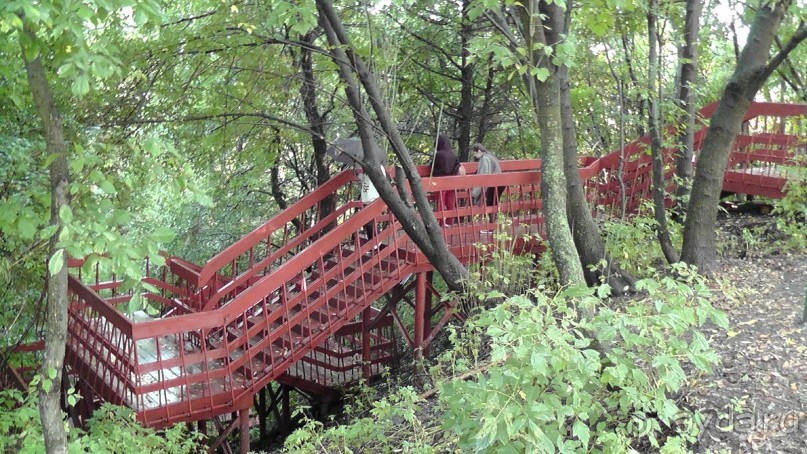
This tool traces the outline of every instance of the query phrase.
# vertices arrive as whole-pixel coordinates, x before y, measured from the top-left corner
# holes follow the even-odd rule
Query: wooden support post
[[[416,295],[414,321],[414,355],[415,361],[420,361],[423,357],[423,346],[425,322],[426,290],[426,273],[420,271],[416,276]]]
[[[372,308],[368,306],[362,313],[362,368],[364,380],[369,382],[371,374],[371,356],[370,333],[370,324],[372,321]]]
[[[431,333],[432,327],[431,323],[433,295],[431,291],[425,290],[425,297],[423,339],[424,339],[423,352],[424,357],[428,357],[428,346],[433,335]],[[431,289],[433,281],[433,270],[426,273],[427,288]]]
[[[250,422],[249,417],[250,407],[239,410],[240,434],[240,454],[248,454],[250,447],[250,441],[249,434]]]
[[[239,421],[238,418],[233,417],[228,425],[224,428],[218,417],[212,419],[219,433],[216,439],[212,442],[208,448],[208,454],[212,454],[216,452],[220,446],[225,453],[226,454],[231,454],[232,452],[228,443],[226,443],[226,439],[234,429]]]
[[[198,421],[197,422],[197,431],[206,436],[207,434],[207,420],[200,420]]]
[[[290,388],[285,385],[281,385],[282,389],[282,420],[281,424],[282,428],[282,433],[287,435],[291,433],[291,424],[290,395]]]
[[[267,400],[266,396],[268,391],[268,386],[261,389],[258,395],[258,403],[257,407],[259,424],[259,430],[261,442],[265,440],[267,436],[267,428],[266,426],[268,413],[267,404]]]

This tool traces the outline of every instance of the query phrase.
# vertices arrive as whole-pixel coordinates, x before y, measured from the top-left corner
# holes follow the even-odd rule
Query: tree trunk
[[[482,97],[483,100],[482,107],[479,111],[479,121],[478,132],[476,142],[483,143],[488,129],[488,113],[493,95],[493,83],[495,74],[495,70],[493,66],[493,54],[491,53],[488,57],[488,69],[485,87]]]
[[[314,153],[313,158],[316,171],[317,184],[320,185],[329,180],[330,176],[325,160],[327,145],[324,126],[326,119],[324,115],[320,114],[317,104],[316,91],[316,82],[313,67],[311,46],[316,38],[316,33],[313,31],[301,37],[301,42],[308,44],[300,47],[300,55],[297,63],[300,69],[301,79],[300,94],[303,102],[303,106],[310,129],[313,133],[311,139]],[[333,196],[328,196],[320,202],[319,214],[321,218],[326,217],[333,210]]]
[[[636,114],[637,118],[641,118],[644,116],[645,100],[641,93],[639,80],[634,69],[632,60],[630,54],[633,40],[629,38],[627,34],[623,33],[621,36],[621,43],[623,48],[624,58],[632,88],[636,95],[634,106],[637,110]],[[645,135],[645,132],[641,122],[639,122],[636,129],[636,135],[640,137]],[[622,105],[627,108],[627,102]]]
[[[586,198],[579,172],[575,122],[572,107],[568,65],[561,65],[558,72],[560,88],[560,103],[563,138],[564,171],[567,191],[567,212],[574,242],[587,284],[591,286],[599,284],[602,278],[610,286],[614,294],[621,294],[633,287],[635,279],[621,269],[607,254]],[[551,17],[547,20],[556,25],[546,30],[547,38],[550,42],[560,42],[561,33],[568,33],[571,14],[571,5],[567,3],[567,9],[564,18]]]
[[[458,156],[461,162],[469,161],[469,156],[471,129],[473,117],[473,84],[474,80],[475,64],[469,62],[470,51],[468,47],[471,39],[471,31],[472,23],[467,16],[469,5],[469,0],[463,0],[460,35],[461,39],[461,66],[460,70],[461,78],[461,95],[458,112],[458,125],[459,129],[458,144]]]
[[[648,128],[651,138],[652,174],[652,188],[654,211],[654,215],[656,222],[656,233],[663,253],[668,263],[672,264],[679,261],[678,254],[672,243],[668,227],[665,202],[666,196],[666,183],[660,127],[659,103],[661,98],[657,84],[659,63],[658,58],[657,22],[658,0],[650,0],[647,17],[648,25],[648,44],[649,48],[648,57],[649,62],[648,71]]]
[[[532,101],[533,113],[540,132],[542,148],[541,197],[543,201],[544,219],[547,229],[549,246],[553,260],[558,270],[561,285],[566,286],[585,282],[582,265],[575,246],[566,212],[567,202],[566,177],[564,171],[563,123],[560,106],[560,87],[559,68],[548,59],[542,57],[544,50],[532,52],[530,65],[547,69],[549,73],[548,77],[542,81],[533,76],[525,78]],[[551,42],[545,32],[543,23],[533,23],[542,17],[559,19],[562,25],[563,12],[558,5],[535,1],[530,1],[527,7],[519,10],[522,29],[531,33],[525,37],[528,48],[533,48],[534,42],[547,45]]]
[[[362,60],[355,54],[341,22],[329,1],[316,0],[320,23],[326,33],[330,45],[331,59],[338,65],[341,77],[345,85],[346,94],[357,124],[365,153],[362,168],[405,231],[442,276],[450,289],[462,292],[469,273],[448,248],[442,235],[442,230],[435,217],[415,165],[402,140],[371,74]],[[410,185],[415,202],[414,208],[402,197],[403,187],[396,192],[381,171],[378,156],[378,145],[373,135],[373,126],[369,120],[370,116],[363,105],[354,72],[361,82],[382,129],[390,142]]]
[[[70,208],[68,190],[69,174],[66,156],[66,146],[61,116],[57,108],[47,81],[41,55],[31,60],[26,59],[24,47],[23,54],[28,81],[37,110],[42,122],[47,154],[57,158],[50,164],[51,202],[51,225],[59,225],[59,231],[50,240],[49,257],[60,256],[62,265],[58,271],[53,273],[48,272],[48,292],[45,325],[45,344],[41,372],[42,380],[50,380],[50,386],[47,390],[43,382],[40,386],[39,395],[39,409],[45,446],[48,453],[66,453],[67,444],[64,415],[61,409],[60,398],[67,332],[68,288],[68,274],[66,253],[58,244],[59,233],[61,229],[60,211],[62,207]],[[36,39],[32,32],[27,32],[30,40]]]
[[[677,101],[682,113],[683,126],[678,138],[678,153],[676,159],[676,174],[679,179],[679,184],[676,190],[676,198],[678,202],[677,212],[679,213],[685,205],[689,195],[691,184],[693,168],[692,164],[694,143],[695,105],[693,86],[697,76],[697,45],[699,30],[699,20],[703,7],[703,0],[687,0],[684,33],[684,42],[680,50],[680,74]]]
[[[743,118],[756,93],[771,73],[787,54],[784,50],[768,63],[769,52],[775,36],[790,1],[765,2],[759,6],[734,72],[724,89],[722,96],[712,118],[702,145],[691,193],[684,233],[684,241],[681,259],[686,263],[697,266],[701,272],[709,273],[713,268],[716,260],[715,225],[723,177],[733,142],[740,129]],[[803,23],[785,50],[790,51],[805,38]]]

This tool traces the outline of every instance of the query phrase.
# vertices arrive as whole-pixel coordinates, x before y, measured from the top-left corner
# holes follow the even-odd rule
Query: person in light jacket
[[[501,167],[498,158],[487,150],[481,143],[476,143],[470,148],[474,157],[478,162],[478,167],[477,174],[496,174],[501,173]],[[471,193],[473,204],[479,206],[482,202],[482,191],[485,190],[485,206],[494,206],[498,203],[498,199],[504,190],[505,186],[491,187],[486,188],[478,187],[473,188]]]

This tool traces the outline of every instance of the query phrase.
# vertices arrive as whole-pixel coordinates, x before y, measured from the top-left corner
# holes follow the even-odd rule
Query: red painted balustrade
[[[200,266],[168,255],[162,264],[144,263],[143,300],[155,313],[140,312],[126,316],[120,307],[129,303],[132,293],[121,291],[121,280],[91,264],[71,259],[67,362],[84,386],[105,400],[135,408],[140,422],[157,427],[177,422],[208,419],[251,406],[254,394],[274,380],[317,394],[335,393],[344,384],[380,374],[396,356],[394,326],[404,331],[401,320],[372,304],[384,295],[402,297],[401,283],[412,289],[411,275],[433,269],[380,199],[366,206],[358,201],[358,177],[352,170],[339,174]],[[540,160],[502,161],[503,175],[475,175],[476,163],[466,163],[468,176],[428,178],[428,166],[419,167],[426,192],[455,191],[458,202],[455,209],[435,212],[450,250],[465,264],[480,260],[478,243],[490,243],[495,226],[489,215],[498,214],[507,219],[514,253],[540,253],[545,232],[542,213]],[[735,141],[724,180],[724,191],[781,198],[789,167],[805,156],[805,105],[754,103],[746,115],[743,132]],[[580,174],[594,217],[617,217],[633,213],[650,197],[651,165],[646,136],[602,158],[581,158]],[[470,203],[471,187],[505,187],[496,206],[476,206]],[[673,176],[674,147],[665,148],[665,175]],[[717,105],[713,104],[700,110],[702,120],[708,119]],[[376,227],[371,240],[362,228],[372,220]],[[696,133],[696,152],[701,148],[705,126]],[[670,177],[668,191],[676,188]],[[671,128],[664,140],[672,140]]]

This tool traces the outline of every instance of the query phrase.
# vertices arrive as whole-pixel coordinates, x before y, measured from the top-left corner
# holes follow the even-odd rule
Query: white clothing
[[[363,172],[360,179],[361,187],[361,203],[368,204],[379,198],[379,194],[376,188],[372,183],[369,177]],[[386,176],[385,168],[381,165],[382,174]]]

